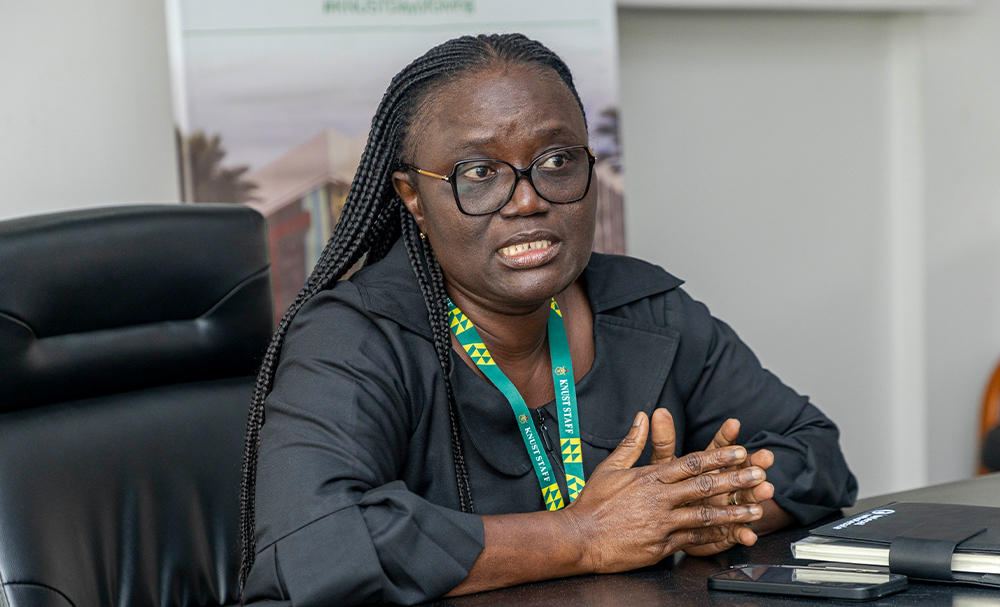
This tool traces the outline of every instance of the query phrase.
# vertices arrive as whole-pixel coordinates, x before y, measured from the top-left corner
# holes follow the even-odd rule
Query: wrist
[[[571,570],[570,575],[591,574],[598,571],[597,563],[598,559],[591,548],[595,545],[591,540],[591,534],[588,523],[571,506],[554,512],[559,518],[562,529],[561,535],[564,539],[567,546],[568,564]]]

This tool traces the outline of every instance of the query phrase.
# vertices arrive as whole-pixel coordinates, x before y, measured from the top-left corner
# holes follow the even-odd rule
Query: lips
[[[500,251],[501,254],[507,256],[514,256],[528,251],[545,249],[552,245],[552,242],[548,240],[544,239],[526,243],[517,244],[502,248]]]
[[[518,235],[508,240],[502,247],[497,250],[497,254],[503,264],[514,269],[529,269],[544,265],[552,260],[559,251],[561,244],[553,235],[546,233],[529,233]]]

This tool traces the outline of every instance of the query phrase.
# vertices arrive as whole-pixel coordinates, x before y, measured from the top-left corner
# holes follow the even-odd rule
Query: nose
[[[505,206],[500,209],[499,214],[505,217],[528,216],[539,213],[544,213],[549,211],[551,204],[539,196],[533,185],[526,175],[520,175],[515,186],[514,192]]]

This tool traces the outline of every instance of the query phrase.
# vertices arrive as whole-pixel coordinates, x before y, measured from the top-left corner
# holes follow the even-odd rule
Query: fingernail
[[[746,457],[746,452],[744,448],[740,447],[736,447],[730,451],[730,458],[734,460],[740,460]]]
[[[636,427],[640,426],[642,413],[640,412],[641,413],[637,413],[637,414],[632,425],[632,427]]]
[[[751,473],[752,480],[760,480],[764,478],[764,473],[762,469],[754,467],[750,469]]]
[[[754,516],[761,516],[763,512],[761,505],[754,504],[749,507],[749,513]]]

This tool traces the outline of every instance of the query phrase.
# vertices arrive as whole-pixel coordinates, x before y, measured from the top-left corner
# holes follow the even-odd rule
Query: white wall
[[[620,10],[623,136],[627,187],[626,227],[630,252],[658,263],[688,281],[687,289],[737,329],[769,368],[812,399],[842,426],[842,446],[867,495],[972,475],[979,399],[988,371],[1000,353],[1000,95],[1000,3],[983,3],[961,14],[896,14],[827,12]]]
[[[0,219],[57,210],[127,202],[179,200],[170,103],[164,8],[160,0],[85,0],[55,3],[8,0],[0,2]]]
[[[876,16],[652,11],[620,13],[628,246],[631,253],[660,264],[688,282],[686,288],[741,334],[767,367],[812,399],[839,423],[843,431],[842,444],[865,489],[891,486],[888,466],[863,466],[868,457],[887,463],[892,455],[881,429],[888,426],[890,386],[884,372],[888,364],[887,281],[886,53],[888,17]]]
[[[1000,358],[1000,1],[982,0],[970,14],[928,16],[925,25],[926,146],[928,367],[928,389],[930,408],[930,473],[933,480],[947,480],[968,476],[975,459],[975,445],[968,438],[978,432],[979,404],[987,379]]]

